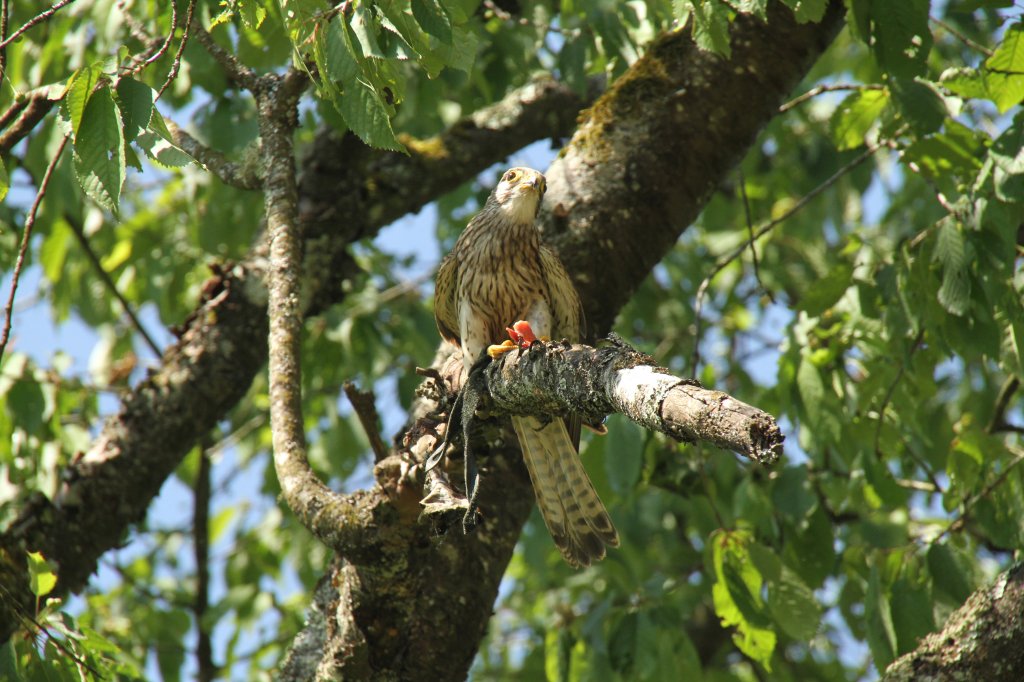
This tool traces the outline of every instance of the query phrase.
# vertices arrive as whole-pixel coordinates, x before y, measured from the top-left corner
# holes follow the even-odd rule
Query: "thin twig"
[[[969,47],[984,54],[989,58],[994,54],[993,50],[974,41],[966,36],[961,32],[955,29],[947,23],[935,17],[929,16],[929,20],[933,23],[939,26]]]
[[[205,145],[182,129],[172,119],[166,118],[165,122],[175,144],[227,185],[240,189],[254,190],[262,188],[263,182],[255,167],[241,165],[230,160],[222,153]]]
[[[243,64],[232,54],[217,44],[210,33],[200,26],[198,22],[194,22],[193,31],[195,36],[214,60],[219,63],[229,77],[242,87],[253,92],[259,87],[260,78],[256,72]]]
[[[770,231],[800,211],[813,199],[837,182],[841,178],[866,161],[884,145],[868,145],[865,151],[839,169],[835,173],[797,201],[790,209],[777,218],[766,222],[754,232],[748,241],[752,242]],[[700,284],[697,291],[694,309],[695,318],[694,349],[691,359],[691,376],[696,378],[700,355],[700,344],[702,321],[701,316],[704,298],[712,280],[726,267],[743,254],[747,247],[746,240],[742,245],[725,255],[717,259],[711,271]]]
[[[13,273],[9,296],[4,311],[4,321],[3,328],[0,332],[0,362],[2,360],[5,349],[8,342],[11,328],[13,306],[16,292],[36,217],[38,209],[44,197],[52,175],[69,139],[66,135],[61,141],[44,174],[26,219],[18,255]]]
[[[42,22],[48,19],[59,10],[69,4],[76,0],[60,0],[48,9],[44,10],[28,21],[12,34],[1,41],[0,42],[0,50],[5,48],[22,34],[37,24]]]
[[[826,92],[845,91],[884,90],[885,86],[878,84],[823,84],[815,87],[800,95],[779,107],[779,112],[783,113],[805,102],[810,99]]]
[[[775,303],[774,298],[770,291],[766,288],[761,280],[759,270],[759,265],[753,231],[753,224],[750,206],[745,186],[745,177],[741,168],[738,172],[739,178],[739,185],[750,242],[750,247],[755,278],[761,291],[765,293],[771,303]]]
[[[0,3],[0,41],[6,41],[8,31],[9,13],[8,0],[3,0]],[[6,47],[0,48],[0,82],[6,74]]]
[[[345,392],[366,434],[375,457],[375,461],[380,462],[388,456],[388,450],[381,437],[378,430],[379,417],[375,405],[375,399],[372,391],[361,391],[352,381],[346,381],[343,386]]]
[[[213,662],[211,641],[209,627],[204,624],[204,617],[207,611],[209,602],[209,516],[211,497],[211,466],[209,450],[213,445],[212,438],[207,434],[201,444],[199,454],[200,460],[194,490],[193,529],[193,544],[197,573],[195,598],[192,610],[196,620],[197,634],[196,659],[198,670],[197,679],[201,682],[210,682],[216,676],[216,667]]]
[[[183,32],[180,44],[172,62],[171,68],[165,81],[158,92],[157,99],[160,97],[176,78],[179,72],[182,56],[185,48],[190,37],[190,31],[192,26],[196,0],[190,0],[187,10],[185,19]],[[173,36],[173,27],[171,33]]]
[[[991,434],[1001,431],[1015,431],[1019,428],[1007,422],[1005,416],[1010,402],[1020,385],[1019,379],[1015,376],[1010,376],[1004,383],[999,392],[995,406],[993,415],[989,423],[985,429],[987,433]]]
[[[57,102],[48,98],[49,88],[43,87],[24,95],[24,104],[15,103],[12,107],[15,111],[4,112],[5,129],[11,118],[17,117],[16,122],[0,134],[0,156],[8,154],[13,147],[32,131],[53,107]]]
[[[128,301],[119,290],[111,277],[102,264],[77,221],[66,215],[65,219],[86,255],[105,286],[118,301],[133,328],[138,332],[155,357],[160,358],[163,354],[159,347],[146,329]]]

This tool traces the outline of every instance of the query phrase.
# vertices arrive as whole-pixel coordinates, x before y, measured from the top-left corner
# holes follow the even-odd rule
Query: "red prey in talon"
[[[497,359],[503,354],[509,351],[517,348],[522,349],[528,349],[538,338],[533,331],[529,322],[524,320],[519,320],[510,327],[505,327],[510,338],[497,345],[490,345],[487,350],[488,355],[493,359]]]

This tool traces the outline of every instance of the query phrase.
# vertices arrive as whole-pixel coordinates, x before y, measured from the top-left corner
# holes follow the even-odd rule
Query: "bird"
[[[493,358],[535,337],[580,341],[585,329],[583,309],[570,276],[554,251],[542,244],[535,222],[547,184],[543,174],[531,168],[515,167],[505,172],[478,214],[473,217],[439,267],[435,285],[434,312],[440,336],[461,349],[463,387],[470,369],[486,350]],[[556,418],[546,422],[533,416],[512,416],[511,420],[520,445],[543,520],[562,556],[574,568],[586,567],[606,556],[606,546],[618,547],[619,537],[609,514],[585,470],[578,452],[580,420],[578,415],[565,420]],[[506,330],[514,340],[502,339]]]

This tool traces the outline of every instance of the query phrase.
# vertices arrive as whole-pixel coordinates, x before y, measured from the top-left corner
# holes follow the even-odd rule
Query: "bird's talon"
[[[494,361],[504,354],[519,347],[519,346],[514,340],[505,340],[500,344],[488,346],[487,353]]]

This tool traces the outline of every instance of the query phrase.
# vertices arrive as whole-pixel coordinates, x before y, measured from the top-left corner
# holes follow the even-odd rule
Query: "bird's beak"
[[[521,186],[532,189],[533,190],[539,192],[540,188],[540,180],[536,177],[532,177]]]

